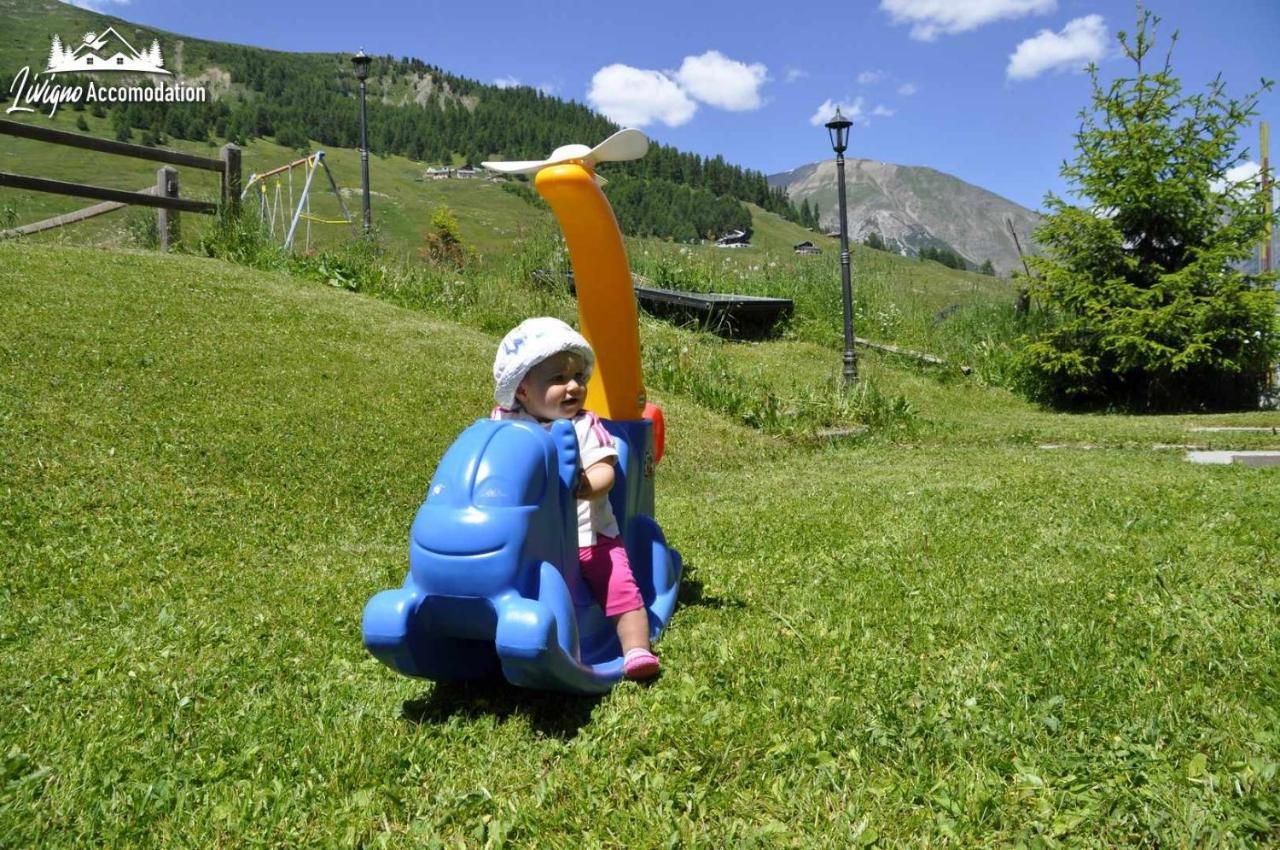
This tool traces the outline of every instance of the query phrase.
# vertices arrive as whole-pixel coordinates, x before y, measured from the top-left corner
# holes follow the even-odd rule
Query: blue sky
[[[837,102],[858,115],[847,156],[934,167],[1036,209],[1047,190],[1066,191],[1057,169],[1071,154],[1078,111],[1089,102],[1089,81],[1078,69],[1094,57],[1108,77],[1127,72],[1132,64],[1116,54],[1115,31],[1134,28],[1135,3],[1116,0],[866,0],[796,5],[758,0],[622,3],[581,2],[493,2],[483,5],[395,0],[357,4],[327,0],[273,0],[266,16],[260,0],[78,0],[78,4],[190,36],[295,51],[355,51],[414,57],[481,82],[531,85],[593,106],[621,123],[641,127],[655,140],[773,174],[832,156],[825,129],[811,121]],[[1175,29],[1180,30],[1173,66],[1188,89],[1200,89],[1220,71],[1235,96],[1254,90],[1263,75],[1280,76],[1280,3],[1275,0],[1149,0],[1147,7],[1162,17],[1161,45]],[[1259,117],[1271,123],[1273,164],[1280,156],[1280,93],[1264,94]],[[1258,160],[1256,123],[1242,142]]]

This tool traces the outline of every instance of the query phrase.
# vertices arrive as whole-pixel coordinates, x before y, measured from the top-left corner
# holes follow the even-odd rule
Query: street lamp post
[[[846,202],[844,152],[847,148],[848,132],[852,122],[845,118],[837,107],[835,116],[825,125],[828,129],[837,164],[841,251],[840,256],[842,283],[844,332],[843,375],[845,385],[857,381],[857,369],[854,345],[852,290]]]
[[[363,231],[367,237],[371,230],[371,213],[366,110],[366,82],[371,58],[361,49],[351,58],[359,82],[360,90],[360,142],[363,195]]]

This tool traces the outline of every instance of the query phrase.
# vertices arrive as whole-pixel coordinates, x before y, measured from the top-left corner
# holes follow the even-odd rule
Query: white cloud
[[[799,80],[810,76],[806,70],[792,67],[788,67],[785,71],[784,78],[786,83],[793,83]]]
[[[1259,163],[1251,161],[1246,161],[1228,170],[1226,174],[1226,178],[1229,183],[1234,183],[1249,179],[1255,179],[1262,172]]]
[[[885,78],[885,72],[878,70],[866,70],[859,73],[856,78],[857,83],[861,85],[869,85],[877,83]]]
[[[701,55],[685,57],[680,68],[675,74],[675,78],[688,95],[709,105],[731,111],[744,111],[757,109],[763,105],[759,89],[769,79],[766,65],[759,63],[748,64],[728,58],[715,50],[710,50]]]
[[[911,24],[910,38],[923,41],[933,41],[940,35],[966,32],[999,20],[1020,18],[1030,14],[1042,14],[1055,11],[1057,0],[881,0],[879,9],[889,13],[894,24]]]
[[[823,102],[810,119],[810,124],[814,126],[820,126],[825,124],[831,119],[838,108],[845,118],[855,123],[867,124],[867,119],[863,111],[864,100],[861,96],[851,101],[837,101],[830,99]]]
[[[917,85],[911,82],[908,82],[898,86],[897,93],[902,96],[911,96],[917,93],[919,89]]]
[[[1100,15],[1094,14],[1069,21],[1058,34],[1046,29],[1019,43],[1009,59],[1006,74],[1009,80],[1023,80],[1032,79],[1047,71],[1081,71],[1088,63],[1100,61],[1105,56],[1108,35],[1104,20]]]
[[[890,108],[881,104],[877,104],[874,108],[871,113],[873,116],[884,117],[891,117],[896,114],[896,109]]]
[[[507,75],[493,80],[493,85],[500,89],[513,88],[521,85],[521,81],[517,78],[511,75]]]
[[[1254,188],[1261,171],[1259,163],[1252,161],[1246,161],[1228,169],[1223,180],[1212,181],[1211,187],[1214,192],[1221,193],[1229,187],[1244,181],[1250,181],[1245,185],[1250,188]]]
[[[639,127],[658,121],[672,127],[686,124],[694,115],[698,106],[670,76],[660,71],[640,69],[621,64],[613,64],[601,68],[593,75],[587,97],[588,103],[610,119],[622,125]]]
[[[729,111],[746,111],[760,108],[764,103],[760,89],[770,79],[767,67],[760,63],[749,64],[728,58],[714,49],[697,56],[686,56],[677,71],[640,69],[621,64],[613,64],[599,69],[592,78],[587,97],[588,103],[609,118],[623,125],[642,126],[659,121],[669,126],[680,126],[692,119],[700,102]],[[809,75],[807,71],[790,67],[787,72],[788,83]]]
[[[536,86],[537,90],[544,95],[549,96],[553,95],[557,92],[559,87],[558,84],[551,82],[543,82]]]

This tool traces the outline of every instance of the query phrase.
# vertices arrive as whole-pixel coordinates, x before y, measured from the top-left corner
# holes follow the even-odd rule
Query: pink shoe
[[[651,651],[641,648],[633,648],[625,653],[623,665],[623,672],[625,677],[631,680],[645,680],[653,678],[658,674],[660,663],[658,658]]]

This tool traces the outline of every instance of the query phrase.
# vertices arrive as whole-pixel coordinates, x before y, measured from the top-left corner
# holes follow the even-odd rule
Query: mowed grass
[[[1034,411],[1004,392],[864,359],[879,381],[909,396],[922,421],[911,436],[829,445],[788,441],[729,423],[677,394],[662,397],[670,439],[658,476],[659,520],[688,563],[681,606],[659,648],[666,672],[651,688],[626,684],[598,700],[406,679],[375,663],[361,648],[359,622],[365,600],[404,578],[406,531],[442,451],[489,403],[493,336],[334,288],[194,257],[0,245],[0,804],[0,846],[713,847],[1267,845],[1280,841],[1280,522],[1277,470],[1193,466],[1153,442],[1190,441],[1189,425],[1276,424],[1275,413],[1209,417],[1066,417]],[[830,353],[804,342],[732,347],[765,380],[780,380]],[[1199,435],[1219,445],[1276,446],[1275,436]],[[1099,447],[1044,450],[1038,444],[1067,438]]]

